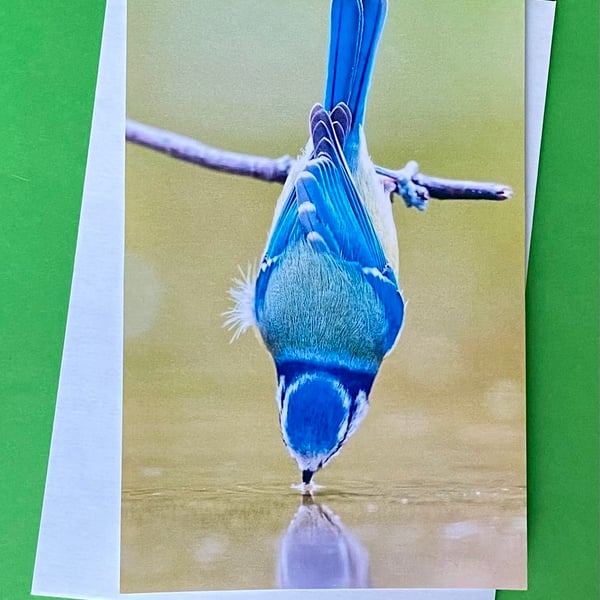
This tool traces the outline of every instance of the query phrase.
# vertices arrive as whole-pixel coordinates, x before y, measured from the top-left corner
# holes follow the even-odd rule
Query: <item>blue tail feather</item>
[[[333,0],[331,6],[329,51],[324,106],[330,112],[337,103],[342,101],[349,105],[350,93],[354,71],[354,66],[357,61],[360,41],[362,34],[362,0]],[[354,110],[350,109],[354,115]]]
[[[387,0],[333,0],[331,11],[331,24],[327,79],[325,91],[324,108],[329,111],[342,101],[349,106],[352,117],[352,131],[356,132],[364,120],[368,92],[376,53],[387,11]]]

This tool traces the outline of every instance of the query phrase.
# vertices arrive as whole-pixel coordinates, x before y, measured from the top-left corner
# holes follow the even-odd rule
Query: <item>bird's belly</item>
[[[384,342],[387,329],[384,308],[373,289],[365,279],[359,266],[327,253],[315,252],[306,242],[299,242],[283,254],[269,280],[260,312],[257,316],[259,329],[267,347],[276,360],[298,360],[341,365],[361,370],[377,370],[384,354]]]

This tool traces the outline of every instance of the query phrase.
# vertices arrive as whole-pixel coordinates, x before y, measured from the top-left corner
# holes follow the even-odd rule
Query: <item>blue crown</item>
[[[278,376],[280,383],[278,391],[278,400],[280,412],[280,422],[283,440],[301,470],[304,483],[309,483],[314,473],[328,462],[340,449],[345,442],[356,430],[368,410],[368,395],[372,386],[375,374],[352,371],[341,367],[326,367],[297,362],[290,362],[278,365]]]

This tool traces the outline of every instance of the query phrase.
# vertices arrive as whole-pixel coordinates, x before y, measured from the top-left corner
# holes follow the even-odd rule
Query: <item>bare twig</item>
[[[429,176],[419,172],[418,164],[414,161],[409,161],[405,167],[396,171],[377,166],[376,170],[381,176],[390,180],[395,187],[392,191],[400,195],[404,200],[407,206],[422,210],[426,208],[428,199],[433,198],[439,200],[483,200],[502,201],[510,198],[513,192],[511,188],[502,184],[444,179]]]
[[[288,154],[275,159],[232,152],[211,147],[190,138],[128,119],[126,126],[126,140],[193,164],[220,171],[245,176],[249,176],[263,181],[284,183],[294,161]],[[510,187],[501,184],[443,179],[429,176],[419,172],[419,167],[415,161],[410,161],[403,169],[393,170],[377,166],[376,169],[383,179],[386,190],[401,196],[407,206],[425,210],[429,199],[448,200],[505,200],[511,197],[512,191]]]
[[[514,192],[509,186],[488,182],[460,181],[431,177],[421,173],[417,173],[413,179],[414,183],[428,189],[431,197],[441,200],[451,200],[455,199],[472,200],[483,200],[502,201],[510,198]]]
[[[269,182],[284,182],[293,163],[293,159],[288,155],[275,159],[261,157],[226,151],[208,146],[196,140],[164,130],[153,127],[128,119],[126,123],[126,137],[127,141],[158,151],[187,162],[224,172],[252,177]]]

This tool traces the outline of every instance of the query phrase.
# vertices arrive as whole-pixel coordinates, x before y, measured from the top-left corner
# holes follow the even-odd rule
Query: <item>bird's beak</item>
[[[312,478],[315,472],[308,469],[302,471],[302,481],[306,486],[310,483]]]

